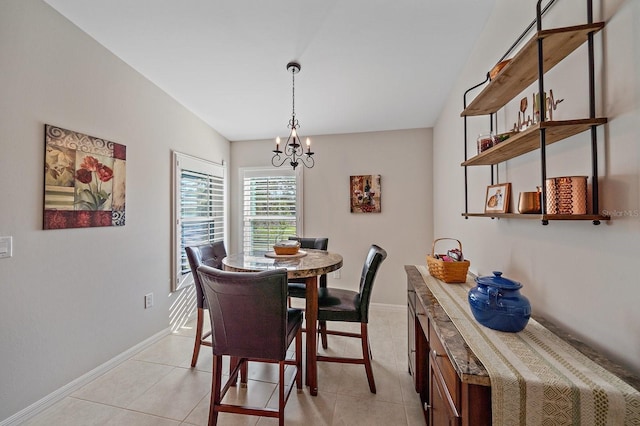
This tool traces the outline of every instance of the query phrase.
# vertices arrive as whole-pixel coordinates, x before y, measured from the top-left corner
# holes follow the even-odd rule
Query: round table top
[[[277,269],[282,268],[286,268],[288,272],[288,278],[304,278],[326,274],[342,267],[343,259],[339,254],[322,250],[308,249],[305,248],[306,256],[293,258],[276,258],[264,256],[267,251],[243,252],[229,255],[222,260],[224,270],[238,272],[252,272]]]

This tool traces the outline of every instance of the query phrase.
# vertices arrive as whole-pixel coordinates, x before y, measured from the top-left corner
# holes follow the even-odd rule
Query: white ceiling
[[[291,115],[291,75],[286,69],[286,63],[296,59],[303,69],[296,76],[296,114],[302,136],[429,127],[433,126],[453,83],[466,60],[493,7],[495,0],[82,0],[44,0],[51,6],[230,140],[268,139],[287,133],[287,123]]]

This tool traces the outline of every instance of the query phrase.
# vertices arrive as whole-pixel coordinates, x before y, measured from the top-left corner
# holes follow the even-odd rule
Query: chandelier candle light
[[[297,130],[300,126],[295,114],[295,74],[299,72],[301,68],[300,64],[296,62],[289,62],[287,65],[287,70],[292,73],[292,116],[288,124],[288,128],[291,129],[289,136],[282,150],[280,150],[280,137],[276,137],[276,149],[272,151],[275,153],[272,159],[272,166],[279,167],[288,161],[294,170],[301,163],[308,168],[312,168],[314,165],[313,153],[310,147],[310,139],[306,137],[306,152],[304,152]]]

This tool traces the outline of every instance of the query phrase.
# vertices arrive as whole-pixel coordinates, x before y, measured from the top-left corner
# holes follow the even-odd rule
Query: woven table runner
[[[523,425],[531,426],[544,425],[640,425],[640,393],[622,380],[591,360],[537,322],[531,318],[524,330],[518,333],[499,332],[480,325],[473,316],[467,298],[468,292],[474,285],[471,281],[461,284],[447,284],[430,276],[426,266],[416,265],[428,287],[452,321],[470,348],[487,369],[491,382],[493,424],[498,426]]]

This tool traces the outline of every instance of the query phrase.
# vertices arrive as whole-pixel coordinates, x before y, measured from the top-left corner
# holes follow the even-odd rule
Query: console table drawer
[[[432,325],[430,323],[429,328],[429,341],[431,350],[430,352],[431,362],[438,371],[442,378],[443,383],[446,387],[446,391],[450,395],[450,399],[457,412],[460,408],[460,380],[443,346]]]

